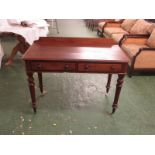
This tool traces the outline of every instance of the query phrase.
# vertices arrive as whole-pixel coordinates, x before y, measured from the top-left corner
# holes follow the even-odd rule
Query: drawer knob
[[[112,69],[110,70],[115,70],[115,67],[113,66],[109,67]]]
[[[88,64],[87,66],[86,64],[84,68],[86,69],[84,70],[86,70],[90,69],[89,68]]]
[[[66,71],[68,68],[69,70],[69,65],[67,64],[66,63],[64,67]]]
[[[38,69],[41,69],[42,67],[41,63],[40,65],[39,63],[37,66]]]

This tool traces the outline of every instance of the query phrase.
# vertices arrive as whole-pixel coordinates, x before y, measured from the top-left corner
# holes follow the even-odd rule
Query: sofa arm
[[[144,35],[146,34],[124,34],[120,41],[119,42],[119,46],[120,46],[124,43],[128,43],[141,44],[145,44],[147,39],[148,39],[150,35],[148,34]]]
[[[109,21],[105,23],[104,27],[120,27],[122,23],[122,21]]]
[[[155,69],[155,48],[140,48],[138,53],[134,56],[134,68],[139,69]]]
[[[121,21],[109,21],[105,22],[104,26],[102,28],[102,32],[104,32],[104,28],[109,27],[121,27],[121,25],[123,21],[124,20],[119,20]]]

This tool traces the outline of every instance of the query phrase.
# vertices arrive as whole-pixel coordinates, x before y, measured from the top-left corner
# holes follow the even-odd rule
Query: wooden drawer
[[[106,72],[104,73],[109,72],[115,73],[116,72],[120,72],[122,68],[121,65],[122,64],[101,64],[87,63],[81,63],[79,64],[78,65],[78,71],[81,72],[97,72],[95,73],[100,72],[104,72],[102,73]]]
[[[56,62],[31,62],[31,69],[37,71],[75,71],[76,66],[75,63],[70,63]]]

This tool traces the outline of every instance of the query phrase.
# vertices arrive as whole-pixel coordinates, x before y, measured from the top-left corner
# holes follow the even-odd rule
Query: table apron
[[[86,73],[126,73],[127,67],[129,65],[122,63],[102,63],[84,62],[45,62],[36,61],[29,62],[29,60],[26,64],[27,71],[38,72],[69,72]]]

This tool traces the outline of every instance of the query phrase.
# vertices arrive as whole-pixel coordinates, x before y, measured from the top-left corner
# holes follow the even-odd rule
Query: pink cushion
[[[147,41],[147,45],[152,48],[155,48],[155,29],[154,29],[151,34],[148,40]]]
[[[125,30],[129,32],[134,24],[136,23],[137,19],[125,19],[121,25],[121,27]]]
[[[152,27],[152,23],[150,23],[142,19],[138,19],[140,20],[137,20],[135,24],[133,26],[130,31],[131,34],[148,34],[151,27]]]

